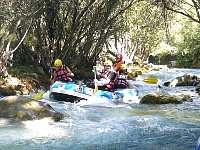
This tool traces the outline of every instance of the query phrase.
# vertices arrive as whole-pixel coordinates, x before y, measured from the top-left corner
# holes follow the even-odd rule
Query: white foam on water
[[[55,137],[53,138],[58,137],[58,138],[60,137],[69,136],[64,130],[60,128],[55,126],[55,124],[53,120],[49,118],[45,118],[40,120],[26,121],[21,122],[24,124],[25,128],[29,130],[31,132],[26,132],[29,136],[30,137],[32,138],[37,137]]]
[[[9,119],[4,118],[0,118],[0,127],[6,126],[6,125],[10,124]]]
[[[100,97],[91,96],[86,100],[82,100],[78,103],[75,105],[79,106],[83,106],[87,105],[98,106],[113,107],[116,105],[112,102],[112,101],[105,97],[99,98]]]
[[[138,103],[136,104],[140,103],[140,99],[136,96],[135,96],[134,100],[132,96],[128,97],[127,95],[124,99],[123,97],[123,102],[129,104]]]
[[[44,93],[42,97],[44,99],[50,99],[49,96],[49,91],[48,91]]]

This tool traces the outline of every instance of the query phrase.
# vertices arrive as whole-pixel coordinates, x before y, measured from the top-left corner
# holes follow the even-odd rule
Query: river
[[[200,96],[194,92],[191,92],[193,98],[193,102],[186,102],[182,104],[173,104],[155,105],[135,103],[125,103],[121,101],[109,101],[105,99],[92,99],[75,104],[63,102],[60,102],[50,99],[46,96],[42,101],[48,102],[54,109],[63,113],[67,117],[59,122],[54,122],[48,119],[21,122],[19,123],[10,123],[3,119],[0,120],[0,150],[50,150],[89,150],[113,149],[120,150],[195,150],[200,133]],[[147,93],[154,92],[157,90],[157,85],[144,83],[141,80],[146,77],[155,77],[159,79],[159,83],[162,87],[163,83],[168,80],[184,74],[200,74],[200,69],[169,69],[169,70],[150,72],[152,73],[144,74],[136,80],[138,81],[132,81],[132,84],[136,85],[140,92],[140,98]],[[174,87],[176,88],[163,87],[162,90],[173,93],[183,90],[193,91],[196,88],[192,86],[186,87]]]

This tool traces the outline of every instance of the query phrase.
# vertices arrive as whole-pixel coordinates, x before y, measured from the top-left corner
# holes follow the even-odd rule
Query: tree
[[[165,35],[165,33],[167,26],[167,21],[165,17],[163,15],[163,10],[159,7],[157,7],[148,2],[144,1],[142,1],[135,4],[127,11],[123,15],[123,19],[117,24],[115,24],[115,29],[119,31],[110,37],[112,38],[107,40],[108,42],[107,46],[108,45],[110,45],[110,49],[114,49],[112,45],[115,45],[116,49],[120,50],[119,53],[122,53],[126,55],[129,59],[129,60],[133,60],[135,56],[139,58],[143,61],[145,61],[154,48],[158,45],[161,40],[163,40],[163,35]]]
[[[183,28],[181,32],[182,32],[182,34],[183,40],[177,44],[175,45],[179,47],[178,59],[180,67],[193,67],[198,68],[199,66],[199,58],[200,52],[199,47],[200,49],[199,42],[199,31],[197,26],[197,29],[193,23],[195,23],[200,24],[200,5],[199,1],[195,0],[185,0],[179,1],[167,0],[163,0],[161,1],[157,1],[156,4],[162,7],[166,10],[164,11],[170,11],[175,13],[176,14],[180,14],[185,18],[183,19],[187,18],[191,22],[187,21],[185,21],[184,25],[185,29]],[[189,31],[190,32],[185,32],[185,31]],[[188,22],[189,22],[189,27],[188,25]],[[192,32],[191,30],[192,28]]]
[[[50,68],[55,58],[61,58],[63,62],[73,67],[73,69],[80,68],[82,65],[86,68],[91,68],[96,59],[101,52],[107,38],[115,32],[114,26],[121,18],[123,13],[134,4],[134,0],[127,0],[123,2],[119,0],[114,1],[110,0],[101,1],[97,0],[86,0],[82,1],[76,0],[57,0],[59,1],[47,0],[38,1],[32,0],[28,1],[18,0],[7,2],[6,8],[11,12],[6,15],[11,16],[16,20],[11,23],[16,24],[17,20],[20,20],[20,24],[16,26],[16,30],[13,31],[9,29],[13,34],[13,42],[9,48],[14,54],[14,59],[19,63],[34,64],[36,67],[41,66],[46,73],[50,73]],[[4,22],[2,26],[8,27]],[[7,21],[7,18],[1,21]],[[3,49],[5,50],[5,45]],[[17,50],[16,52],[15,46]]]
[[[105,43],[108,38],[116,32],[119,32],[113,27],[121,18],[123,13],[130,7],[134,4],[134,0],[128,0],[124,2],[108,0],[104,1],[97,1],[93,0],[80,2],[80,1],[69,0],[60,2],[49,1],[44,3],[44,7],[43,14],[41,14],[40,19],[35,22],[33,35],[38,39],[37,46],[33,49],[41,49],[43,54],[40,62],[44,69],[47,63],[49,68],[55,58],[60,58],[67,64],[72,65],[73,69],[83,68],[81,67],[90,68],[94,65],[95,61],[101,52]],[[48,58],[47,56],[52,56]]]
[[[157,5],[161,6],[160,5],[167,11],[167,10],[170,11],[180,14],[198,23],[200,23],[200,4],[198,0],[184,0],[180,1],[170,0],[160,0],[162,1],[157,1],[153,3]]]

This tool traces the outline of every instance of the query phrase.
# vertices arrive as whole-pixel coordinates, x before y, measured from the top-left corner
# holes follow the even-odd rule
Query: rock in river
[[[51,118],[55,121],[59,121],[64,118],[64,115],[62,113],[58,112],[57,112],[47,103],[39,101],[34,100],[24,96],[8,96],[1,99],[0,100],[0,110],[1,110],[0,114],[0,118],[13,119],[19,121],[33,120],[47,118],[45,117]]]
[[[140,102],[140,103],[147,104],[170,104],[168,103],[176,104],[180,104],[186,101],[187,101],[191,102],[192,100],[192,99],[189,95],[177,96],[164,93],[161,93],[157,92],[159,93],[148,94],[143,97],[142,98]]]

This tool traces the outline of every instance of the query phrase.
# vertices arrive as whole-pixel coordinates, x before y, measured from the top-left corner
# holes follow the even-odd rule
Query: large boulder
[[[157,92],[159,93],[148,94],[143,97],[142,98],[140,101],[140,103],[147,104],[170,104],[168,103],[176,104],[180,104],[184,102],[185,101],[192,101],[192,98],[188,95],[183,95],[182,97],[168,94],[164,93],[161,93]]]
[[[0,118],[12,119],[14,120],[21,121],[41,119],[46,118],[46,117],[51,118],[55,121],[59,121],[64,118],[64,115],[61,113],[57,112],[48,104],[44,102],[37,101],[24,96],[8,96],[1,99],[0,100],[0,110],[1,110],[0,114]]]

